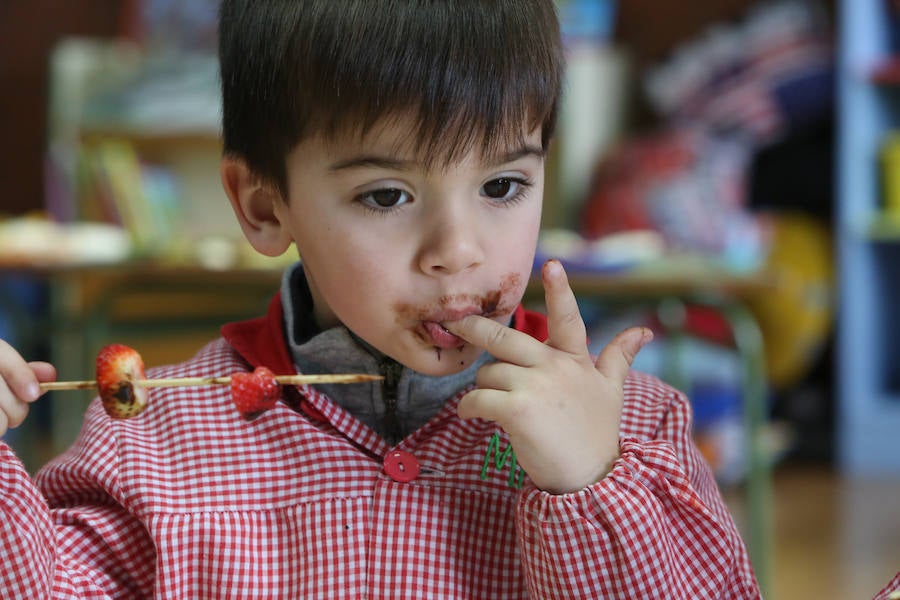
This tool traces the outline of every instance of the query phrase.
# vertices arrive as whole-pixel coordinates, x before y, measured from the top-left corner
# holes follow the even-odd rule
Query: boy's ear
[[[239,158],[225,157],[221,160],[220,171],[222,183],[245,237],[259,253],[269,256],[279,256],[287,250],[292,241],[289,230],[280,220],[275,206],[284,201],[277,189],[265,183],[253,174],[245,162]]]

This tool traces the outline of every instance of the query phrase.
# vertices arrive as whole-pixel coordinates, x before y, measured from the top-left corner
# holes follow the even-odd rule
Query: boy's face
[[[531,271],[540,224],[544,170],[540,130],[526,135],[524,145],[507,148],[500,158],[484,160],[476,149],[454,164],[426,169],[405,142],[413,129],[400,122],[377,128],[363,140],[352,138],[327,144],[318,138],[304,141],[287,157],[289,202],[276,202],[275,215],[296,243],[311,288],[318,324],[325,329],[340,322],[377,349],[414,370],[434,376],[458,372],[473,362],[482,351],[447,332],[440,323],[477,313],[506,324],[522,296]]]

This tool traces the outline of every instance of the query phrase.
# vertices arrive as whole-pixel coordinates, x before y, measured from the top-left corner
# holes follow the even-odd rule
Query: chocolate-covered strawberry
[[[145,380],[144,364],[140,354],[135,350],[122,344],[111,344],[102,348],[96,357],[96,380],[100,396],[104,409],[111,417],[124,419],[136,416],[147,406],[148,389],[133,382]]]

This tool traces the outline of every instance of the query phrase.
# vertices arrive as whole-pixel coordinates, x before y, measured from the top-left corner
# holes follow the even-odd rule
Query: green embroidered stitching
[[[508,480],[509,487],[516,489],[521,489],[524,482],[524,470],[518,466],[514,450],[510,444],[501,452],[499,451],[500,443],[500,438],[499,433],[495,432],[491,438],[488,446],[480,476],[482,480],[486,480],[488,467],[491,461],[491,455],[494,454],[494,465],[497,470],[502,470],[506,465],[509,460],[510,464],[510,472]]]

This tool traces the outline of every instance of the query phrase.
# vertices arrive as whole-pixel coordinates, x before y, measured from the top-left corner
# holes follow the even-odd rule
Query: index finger
[[[500,360],[525,367],[531,367],[539,364],[544,345],[528,334],[508,327],[488,318],[478,315],[471,315],[457,321],[446,322],[442,325],[453,334],[472,344],[485,350],[494,357]]]
[[[547,260],[542,269],[542,280],[545,290],[545,302],[547,310],[548,326],[548,338],[547,343],[553,347],[577,355],[588,355],[586,327],[582,318],[575,294],[569,284],[567,276],[561,263],[556,260]]]

